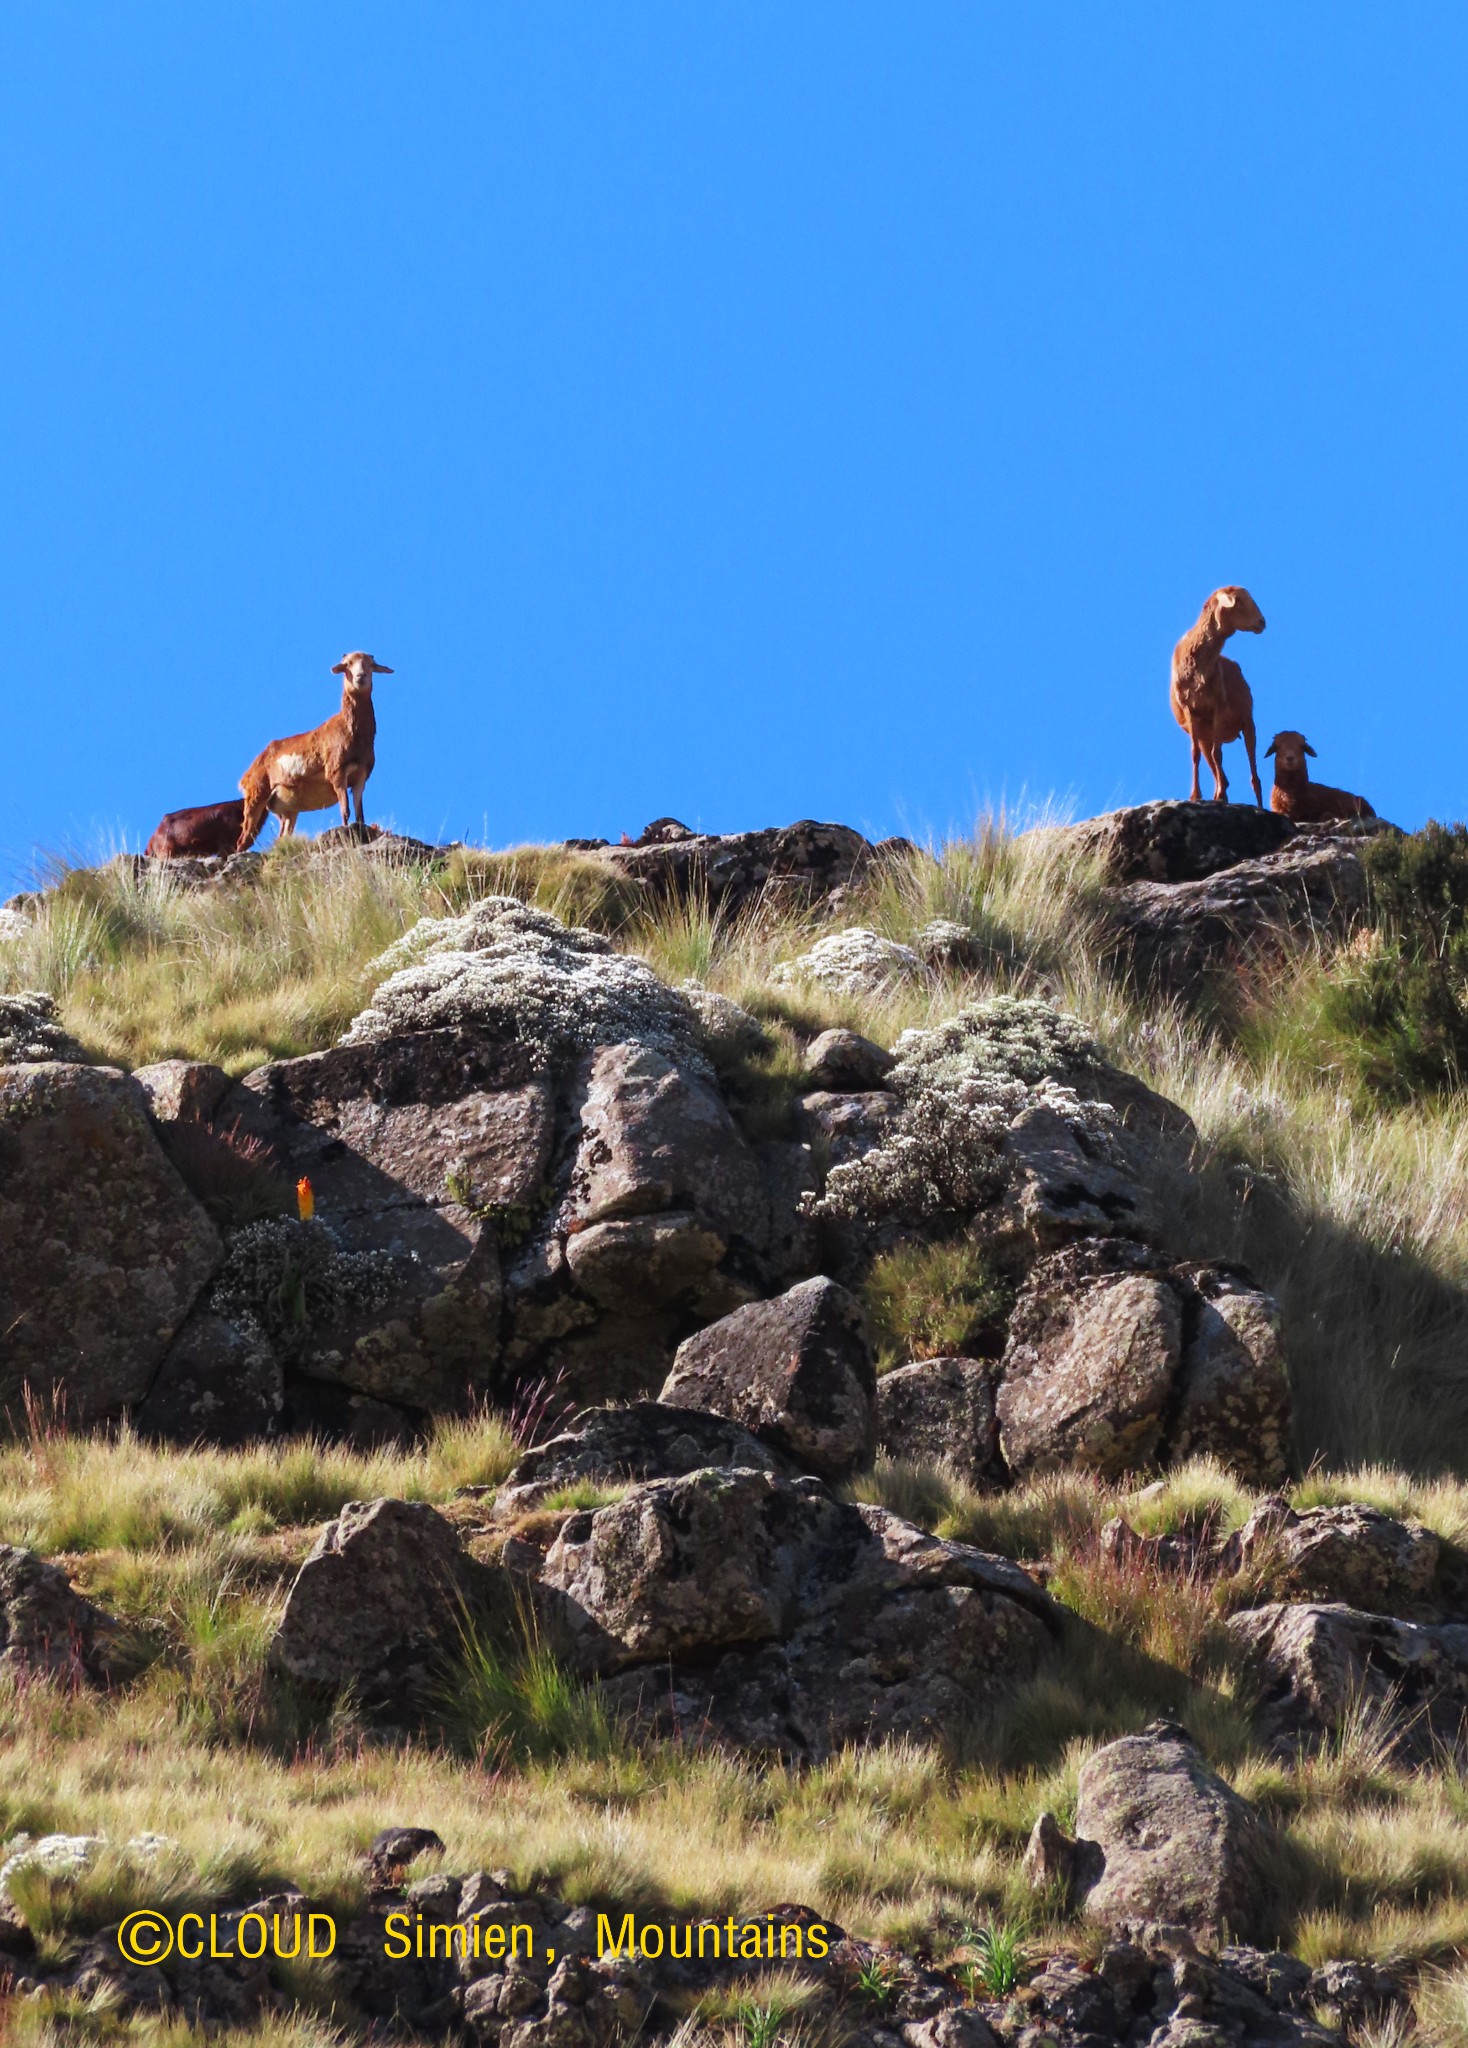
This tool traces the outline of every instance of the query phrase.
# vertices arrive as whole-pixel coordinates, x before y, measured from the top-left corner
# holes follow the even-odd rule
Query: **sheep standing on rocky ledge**
[[[1248,591],[1237,585],[1216,590],[1205,603],[1197,623],[1175,646],[1172,662],[1171,701],[1174,716],[1190,738],[1192,750],[1191,800],[1200,801],[1199,753],[1206,759],[1215,779],[1214,801],[1226,802],[1228,785],[1222,765],[1222,746],[1244,737],[1255,801],[1262,806],[1262,790],[1255,757],[1255,734],[1252,695],[1239,666],[1221,653],[1225,640],[1237,631],[1260,633],[1266,621]]]
[[[237,844],[241,852],[254,843],[268,810],[281,819],[281,836],[293,833],[299,812],[340,806],[343,827],[350,823],[350,802],[354,796],[357,826],[364,830],[363,789],[374,768],[375,716],[372,703],[373,675],[394,673],[367,653],[354,650],[332,669],[344,678],[341,711],[312,731],[271,742],[249,767],[239,785],[244,795],[244,817]]]
[[[1358,818],[1375,818],[1375,810],[1362,796],[1310,781],[1305,757],[1315,757],[1316,751],[1300,732],[1287,730],[1277,733],[1265,753],[1276,758],[1270,804],[1271,810],[1303,824]]]

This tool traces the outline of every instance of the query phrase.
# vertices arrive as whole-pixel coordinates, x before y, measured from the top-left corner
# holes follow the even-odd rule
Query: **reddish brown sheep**
[[[1376,816],[1375,810],[1363,797],[1329,786],[1310,782],[1305,757],[1315,757],[1316,751],[1299,731],[1284,731],[1276,734],[1265,753],[1275,758],[1274,777],[1269,808],[1302,824]]]
[[[194,807],[168,814],[159,823],[145,848],[146,856],[157,859],[227,855],[242,848],[244,805],[242,798]]]
[[[281,819],[281,837],[294,832],[298,813],[340,805],[343,826],[350,822],[350,799],[355,798],[357,825],[364,827],[363,790],[374,766],[375,716],[372,703],[372,676],[394,673],[360,650],[347,655],[331,671],[344,677],[341,711],[315,730],[272,742],[250,766],[240,784],[246,802],[238,844],[241,850],[253,843],[269,810]]]
[[[1262,789],[1257,769],[1252,696],[1239,666],[1221,653],[1225,640],[1237,631],[1259,633],[1266,629],[1264,617],[1246,589],[1226,585],[1209,596],[1194,627],[1177,642],[1172,659],[1171,704],[1176,720],[1189,735],[1192,749],[1192,801],[1200,801],[1199,753],[1206,759],[1215,779],[1214,801],[1227,801],[1228,784],[1222,765],[1222,746],[1243,736],[1256,803],[1263,804]]]

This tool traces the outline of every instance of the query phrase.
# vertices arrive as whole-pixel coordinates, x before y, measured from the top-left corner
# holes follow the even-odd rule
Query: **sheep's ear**
[[[392,674],[395,672],[389,667],[379,663],[374,660],[372,664],[372,669],[373,673],[382,674]]]
[[[1303,750],[1305,754],[1313,758],[1317,757],[1315,749],[1306,741],[1303,745]]]
[[[1267,758],[1276,754],[1277,740],[1271,742],[1265,750],[1265,757]]]
[[[1236,605],[1236,598],[1231,590],[1224,588],[1215,593],[1215,602],[1220,610],[1232,608]]]
[[[331,672],[334,674],[345,674],[347,671],[347,665],[344,661],[333,665]]]

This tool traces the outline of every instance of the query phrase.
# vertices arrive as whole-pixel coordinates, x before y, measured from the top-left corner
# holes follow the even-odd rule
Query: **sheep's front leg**
[[[1192,782],[1189,800],[1196,802],[1201,801],[1201,794],[1199,772],[1201,747],[1197,735],[1190,732],[1192,765]]]
[[[1263,807],[1261,782],[1257,767],[1255,747],[1256,734],[1253,724],[1249,722],[1244,725],[1243,734],[1249,766],[1250,778],[1257,807]]]
[[[364,799],[365,777],[356,784],[354,792],[356,815],[356,822],[359,830],[365,832]]]
[[[1228,784],[1223,765],[1222,746],[1220,742],[1215,741],[1211,749],[1207,750],[1208,763],[1215,780],[1215,788],[1212,801],[1223,803],[1228,801]]]

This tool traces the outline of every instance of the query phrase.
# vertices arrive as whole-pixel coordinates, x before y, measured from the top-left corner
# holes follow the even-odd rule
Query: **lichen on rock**
[[[867,928],[856,926],[829,934],[816,941],[804,955],[776,967],[771,978],[778,984],[810,983],[846,994],[873,994],[904,980],[923,977],[925,965],[914,950]]]
[[[57,1003],[53,996],[43,991],[23,991],[0,996],[0,1065],[74,1060],[78,1049],[59,1024]]]
[[[401,1034],[449,1027],[524,1045],[539,1071],[599,1044],[639,1040],[705,1075],[711,1070],[701,1046],[701,1019],[687,997],[665,985],[643,959],[614,952],[606,938],[503,896],[476,901],[460,918],[423,919],[374,963],[371,970],[384,976],[369,1005],[353,1022],[341,1043],[360,1044]]]

